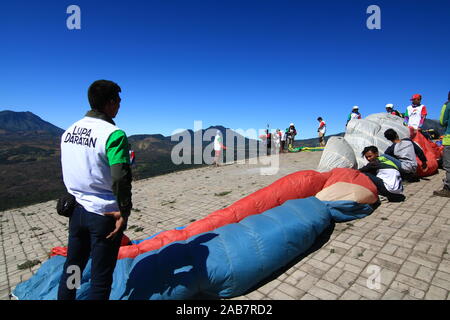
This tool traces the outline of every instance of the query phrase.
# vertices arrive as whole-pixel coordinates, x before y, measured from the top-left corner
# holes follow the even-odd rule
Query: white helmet
[[[290,123],[290,126],[294,126],[294,123]]]
[[[353,106],[352,110],[359,110],[359,107],[357,106]]]
[[[392,104],[386,104],[386,108],[392,108],[395,106]]]

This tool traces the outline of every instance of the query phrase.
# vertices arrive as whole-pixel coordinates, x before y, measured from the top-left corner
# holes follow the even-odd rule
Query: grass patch
[[[385,217],[381,217],[381,220],[387,220],[389,219]]]
[[[29,229],[29,231],[33,231],[42,230],[40,227],[33,227]]]
[[[40,260],[27,260],[25,263],[18,265],[18,269],[21,270],[22,270],[26,269],[31,268],[36,265],[40,263]]]
[[[224,196],[229,194],[233,191],[223,191],[225,192],[216,193],[213,195],[218,196]]]
[[[136,212],[141,212],[141,210],[137,208],[133,209],[132,210]]]
[[[140,232],[144,230],[144,228],[142,227],[138,227],[133,230],[136,232]]]
[[[333,249],[330,249],[330,253],[335,253],[335,249],[331,248]]]

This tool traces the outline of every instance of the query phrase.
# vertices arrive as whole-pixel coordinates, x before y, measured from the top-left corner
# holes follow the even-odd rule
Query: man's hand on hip
[[[121,213],[117,211],[115,212],[108,212],[103,214],[106,216],[110,216],[114,218],[115,220],[115,229],[105,238],[110,239],[114,239],[118,232],[124,229],[127,223],[127,218],[124,218],[121,214]]]

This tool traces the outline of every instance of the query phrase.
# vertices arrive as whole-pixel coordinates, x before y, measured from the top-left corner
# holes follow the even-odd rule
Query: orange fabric
[[[426,138],[419,130],[413,137],[413,141],[417,143],[422,149],[427,159],[427,169],[425,172],[422,168],[422,161],[417,157],[418,168],[417,169],[417,173],[420,177],[424,177],[434,175],[438,170],[438,159],[442,158],[443,150],[443,146],[439,147],[434,143]]]
[[[130,244],[128,237],[122,240],[122,245],[119,250],[118,259],[129,258],[134,258],[140,254],[150,251],[158,249],[172,242],[185,240],[192,236],[213,230],[231,223],[236,223],[249,216],[261,213],[278,206],[288,200],[304,198],[314,196],[323,189],[338,182],[346,182],[360,185],[377,195],[376,186],[363,174],[356,170],[343,168],[338,168],[328,172],[321,173],[311,170],[299,171],[279,179],[270,185],[255,192],[225,208],[213,212],[204,218],[194,222],[180,230],[170,230],[162,232],[154,237],[137,244]],[[66,255],[67,248],[57,247],[52,250],[53,255]]]
[[[280,205],[286,201],[292,199],[304,198],[313,196],[319,192],[323,187],[329,175],[328,173],[321,173],[310,170],[293,173],[278,180],[267,187],[261,189],[238,201],[226,208],[215,211],[206,217],[192,223],[182,230],[170,230],[163,232],[152,238],[135,245],[121,247],[119,251],[118,259],[127,258],[133,258],[142,253],[152,250],[158,249],[172,242],[177,241],[185,240],[194,235],[210,231],[225,225],[238,222],[250,215],[258,214]]]

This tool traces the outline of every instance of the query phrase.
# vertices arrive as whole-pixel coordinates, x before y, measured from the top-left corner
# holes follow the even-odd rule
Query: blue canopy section
[[[188,299],[199,293],[222,298],[239,296],[309,249],[324,230],[334,221],[341,222],[364,217],[372,212],[372,207],[348,201],[323,202],[314,197],[304,199],[290,200],[279,206],[260,214],[250,216],[237,223],[227,225],[210,232],[200,234],[183,241],[172,243],[160,249],[142,254],[134,259],[119,259],[115,268],[111,299]],[[56,299],[57,291],[65,257],[57,256],[45,262],[32,278],[16,287],[14,295],[21,299]],[[77,299],[86,299],[89,287],[90,261],[84,271],[81,287],[77,292]]]

